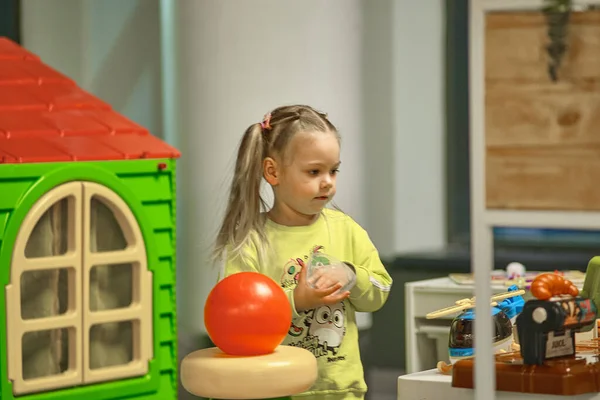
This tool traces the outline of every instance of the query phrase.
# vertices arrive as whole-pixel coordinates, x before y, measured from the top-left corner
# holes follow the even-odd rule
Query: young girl
[[[318,360],[319,378],[312,388],[298,397],[305,399],[363,399],[367,390],[360,358],[355,312],[374,312],[384,306],[393,282],[367,234],[355,221],[340,211],[325,208],[336,194],[336,178],[340,164],[340,139],[337,130],[325,115],[307,106],[281,106],[265,116],[262,122],[251,125],[244,134],[239,149],[225,217],[217,237],[215,252],[217,259],[225,256],[224,277],[242,271],[257,271],[270,277],[281,285],[288,297],[293,313],[293,322],[283,344],[305,348],[313,353]],[[335,263],[336,259],[342,262],[338,268],[347,269],[351,274],[328,274],[307,276],[307,263],[312,260],[318,265]],[[274,204],[268,212],[259,191],[263,177],[274,191]]]

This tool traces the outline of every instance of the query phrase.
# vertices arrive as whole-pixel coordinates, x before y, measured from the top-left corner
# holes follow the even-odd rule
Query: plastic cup
[[[356,275],[354,269],[347,264],[340,261],[334,257],[324,253],[318,252],[314,252],[308,261],[307,280],[309,285],[314,289],[329,287],[339,282],[343,285],[338,292],[343,292],[351,290],[356,285]]]

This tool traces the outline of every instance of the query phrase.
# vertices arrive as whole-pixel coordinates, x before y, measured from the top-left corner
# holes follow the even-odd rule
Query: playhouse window
[[[69,269],[65,268],[34,271],[26,271],[21,274],[21,317],[25,320],[41,318],[62,315],[67,312],[69,295],[68,290],[68,281]]]
[[[25,248],[25,256],[28,258],[34,258],[56,256],[66,254],[68,243],[69,227],[67,223],[69,203],[74,200],[71,198],[64,198],[53,205],[44,213],[35,226]]]
[[[22,342],[23,374],[23,379],[27,380],[61,374],[68,370],[69,351],[69,330],[65,328],[27,332],[23,335]]]
[[[92,197],[91,201],[90,216],[91,220],[90,227],[90,251],[95,252],[104,252],[122,250],[126,248],[127,242],[113,211],[103,202],[96,197]]]
[[[107,189],[97,184],[78,182],[64,185],[47,194],[30,213],[17,238],[11,270],[11,284],[7,288],[9,372],[15,394],[21,394],[123,378],[145,374],[152,351],[151,330],[151,275],[146,267],[145,248],[137,222],[123,201]],[[27,230],[27,221],[34,228]]]
[[[98,265],[91,268],[90,275],[90,286],[89,297],[90,311],[100,311],[117,309],[131,306],[132,301],[133,275],[132,277],[133,268],[132,264],[115,264],[113,265]]]

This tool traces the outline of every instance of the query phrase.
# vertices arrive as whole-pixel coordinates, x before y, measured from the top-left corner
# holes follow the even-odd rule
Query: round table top
[[[180,374],[183,387],[189,392],[197,396],[219,399],[254,399],[283,397],[301,393],[309,389],[314,383],[317,377],[317,364],[316,359],[312,353],[302,348],[287,346],[278,346],[273,353],[257,356],[234,356],[226,354],[216,347],[208,348],[195,351],[187,355],[182,361]]]

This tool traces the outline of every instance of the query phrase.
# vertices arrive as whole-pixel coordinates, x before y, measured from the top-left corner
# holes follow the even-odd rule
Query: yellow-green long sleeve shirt
[[[317,359],[319,371],[318,380],[310,390],[296,397],[303,399],[362,399],[367,389],[359,352],[358,333],[355,316],[355,312],[372,312],[381,308],[386,302],[392,285],[392,281],[366,231],[349,216],[339,211],[325,209],[314,223],[308,226],[285,226],[266,220],[265,227],[269,243],[268,252],[263,265],[259,265],[256,247],[245,249],[245,259],[227,260],[224,266],[224,276],[244,271],[257,271],[270,277],[280,284],[288,296],[293,313],[293,321],[287,336],[282,344],[304,348],[313,353]],[[293,293],[300,271],[307,263],[312,251],[315,247],[321,247],[321,251],[353,266],[356,272],[356,284],[352,290],[349,299],[332,306],[323,306],[300,313],[295,309]]]

